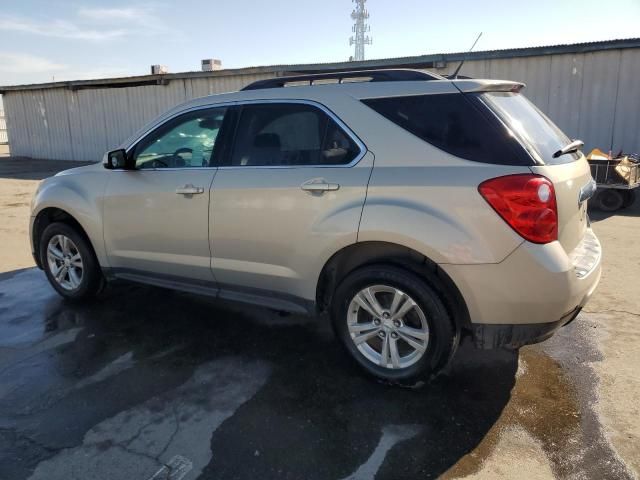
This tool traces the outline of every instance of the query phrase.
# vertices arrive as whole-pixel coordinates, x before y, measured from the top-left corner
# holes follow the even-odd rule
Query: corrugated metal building
[[[5,119],[4,112],[0,104],[0,145],[4,145],[8,143],[7,131],[6,127],[6,123]]]
[[[59,82],[44,84],[1,87],[7,119],[9,143],[13,155],[43,159],[100,160],[105,151],[115,147],[141,126],[171,107],[195,97],[237,90],[254,81],[294,73],[309,73],[358,69],[403,67],[431,70],[443,75],[451,74],[466,54],[454,53],[368,61],[325,64],[287,65],[226,70],[210,72],[192,72],[97,80]],[[547,114],[571,137],[584,139],[587,150],[596,146],[605,150],[640,151],[640,38],[580,44],[478,52],[470,53],[461,74],[477,78],[492,78],[522,81],[527,84],[526,95]]]

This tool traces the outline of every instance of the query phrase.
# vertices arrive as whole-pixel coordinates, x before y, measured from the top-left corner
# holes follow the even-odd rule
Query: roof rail
[[[439,75],[418,70],[406,69],[377,69],[375,70],[347,71],[280,77],[257,81],[246,86],[241,90],[253,90],[284,87],[289,83],[298,83],[307,82],[311,85],[320,80],[337,80],[337,83],[344,83],[345,80],[351,81],[351,79],[362,79],[362,81],[377,82],[402,81],[414,81],[441,80],[446,79]]]

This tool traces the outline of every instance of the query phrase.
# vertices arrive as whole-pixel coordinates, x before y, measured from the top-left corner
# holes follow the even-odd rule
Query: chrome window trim
[[[193,171],[195,170],[200,171],[206,171],[211,170],[213,171],[218,170],[218,167],[166,167],[162,168],[149,168],[127,169],[115,169],[111,171],[117,172],[118,171],[123,172],[141,171],[139,172],[152,171],[182,171],[186,170]]]
[[[314,100],[298,99],[253,99],[251,100],[245,100],[195,106],[188,109],[177,112],[164,120],[153,125],[142,134],[125,149],[127,154],[139,143],[159,128],[176,118],[194,111],[245,105],[278,103],[303,104],[318,108],[326,114],[337,123],[340,128],[355,142],[360,151],[350,163],[333,165],[319,164],[308,165],[242,166],[188,167],[177,167],[136,169],[140,171],[171,171],[194,170],[239,169],[290,169],[313,168],[350,168],[359,163],[368,151],[366,145],[362,141],[337,115],[324,105]],[[129,171],[127,170],[113,170],[116,171]]]
[[[158,129],[178,117],[195,111],[229,107],[234,106],[237,102],[223,102],[225,103],[195,106],[188,109],[177,112],[164,120],[155,124],[149,128],[142,134],[135,139],[125,150],[127,154],[137,146],[142,141]],[[217,170],[218,167],[167,167],[163,168],[153,168],[135,169],[134,171],[171,171],[194,170]],[[132,170],[119,169],[114,171],[132,171]]]
[[[154,124],[147,129],[125,148],[126,152],[128,153],[141,141],[151,134],[156,130],[172,120],[178,117],[195,111],[234,106],[237,102],[226,102],[218,104],[212,104],[196,106],[177,112],[160,122]],[[205,167],[188,167],[191,168],[207,168]]]

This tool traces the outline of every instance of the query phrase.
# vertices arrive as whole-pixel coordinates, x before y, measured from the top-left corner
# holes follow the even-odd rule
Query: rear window
[[[485,163],[515,165],[532,165],[532,160],[504,126],[489,112],[481,111],[487,108],[474,96],[468,97],[462,94],[456,93],[380,98],[362,100],[365,104],[394,123],[425,141],[453,155],[469,160]]]
[[[310,105],[294,103],[268,103],[266,104],[250,104],[242,107],[238,124],[235,144],[231,162],[232,166],[310,166],[343,165],[351,163],[361,151],[356,143],[340,128],[336,122],[320,109]]]
[[[534,151],[544,164],[554,164],[570,162],[580,157],[577,153],[567,154],[554,159],[552,155],[572,141],[543,113],[531,102],[521,94],[505,92],[489,92],[481,95],[481,99],[488,105],[515,134],[526,147]]]

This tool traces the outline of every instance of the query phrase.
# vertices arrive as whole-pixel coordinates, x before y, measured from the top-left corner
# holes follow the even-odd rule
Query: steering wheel
[[[176,156],[178,156],[183,153],[188,153],[193,154],[193,150],[190,148],[186,147],[182,147],[178,149],[173,153],[174,158]]]
[[[161,168],[176,167],[184,166],[185,163],[183,158],[179,155],[186,153],[193,155],[193,149],[186,147],[181,147],[174,152],[170,155],[165,155],[160,158],[154,158],[148,162],[150,168]]]
[[[193,158],[193,150],[187,147],[183,147],[176,150],[172,155],[172,166],[177,167],[185,167],[186,163],[185,159],[180,154],[189,153]]]
[[[154,159],[150,161],[151,167],[152,168],[157,168],[161,167],[164,168],[168,167],[168,164],[162,160],[158,159]]]

